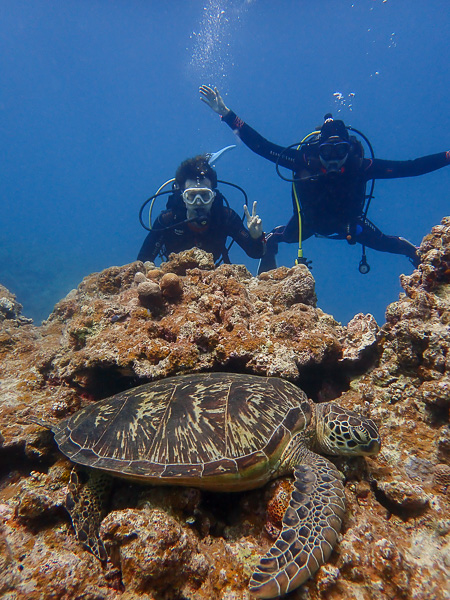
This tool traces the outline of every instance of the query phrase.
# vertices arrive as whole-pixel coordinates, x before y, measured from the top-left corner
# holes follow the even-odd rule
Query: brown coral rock
[[[174,299],[178,298],[182,295],[182,291],[183,287],[181,278],[174,273],[167,273],[162,276],[159,284],[162,292],[165,297],[170,299]]]
[[[213,255],[195,247],[178,254],[170,254],[168,262],[161,265],[161,270],[165,273],[175,273],[179,275],[185,275],[188,270],[196,268],[199,268],[203,270],[214,270],[214,262]]]
[[[369,314],[365,315],[359,313],[349,322],[346,329],[346,333],[343,345],[343,353],[342,360],[353,361],[359,361],[372,349],[376,348],[377,335],[379,328],[373,316]]]
[[[155,302],[159,303],[161,296],[161,289],[159,285],[152,281],[146,280],[138,283],[137,290],[138,295],[141,303],[146,306],[150,306]]]
[[[94,401],[149,380],[187,372],[224,370],[290,378],[317,401],[335,399],[342,405],[372,416],[380,426],[383,443],[379,457],[337,462],[346,479],[347,512],[340,541],[328,562],[296,595],[313,600],[427,600],[448,599],[450,508],[449,480],[450,458],[449,390],[450,372],[450,218],[446,218],[425,237],[420,250],[422,264],[410,275],[401,278],[405,293],[386,309],[386,322],[380,329],[370,315],[358,315],[345,327],[317,307],[312,275],[304,265],[277,269],[256,279],[241,265],[223,265],[215,270],[211,256],[197,249],[174,255],[160,269],[138,262],[88,275],[75,290],[58,303],[47,321],[38,328],[20,314],[20,306],[10,292],[0,287],[0,531],[0,595],[10,600],[68,598],[139,600],[185,597],[191,600],[246,599],[248,579],[255,561],[271,544],[264,531],[266,503],[264,489],[235,495],[196,493],[189,502],[180,493],[179,502],[173,502],[177,491],[124,484],[113,492],[111,511],[102,524],[102,533],[112,552],[112,562],[105,569],[77,544],[62,504],[71,466],[59,456],[49,434],[29,419],[57,420]],[[158,308],[142,306],[137,287],[147,282],[157,285],[167,275],[178,277],[183,292],[174,300],[162,294]],[[135,501],[140,494],[156,502],[141,505]]]
[[[433,477],[434,475],[434,484],[445,487],[445,492],[450,486],[450,465],[438,463],[434,468]]]
[[[30,323],[33,321],[22,316],[21,317],[22,305],[17,302],[15,295],[10,292],[4,286],[0,285],[0,321],[7,319],[14,319],[21,323]]]
[[[132,509],[111,512],[102,523],[102,535],[108,547],[115,545],[119,555],[118,559],[124,585],[128,591],[143,594],[159,590],[168,593],[171,589],[174,596],[181,591],[189,592],[201,585],[206,578],[209,566],[204,556],[200,552],[198,541],[191,531],[183,529],[175,519],[159,509],[145,510],[133,510]],[[112,550],[112,554],[118,554]]]

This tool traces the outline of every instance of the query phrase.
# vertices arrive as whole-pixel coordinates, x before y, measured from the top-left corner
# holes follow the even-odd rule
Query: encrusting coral
[[[48,432],[30,422],[30,418],[58,420],[97,400],[148,381],[184,373],[220,370],[289,378],[316,401],[332,400],[369,416],[378,423],[383,443],[379,457],[334,461],[344,474],[347,509],[341,539],[327,564],[294,597],[311,600],[448,599],[448,570],[450,566],[450,432],[448,416],[450,401],[450,218],[446,218],[425,237],[420,248],[421,264],[411,275],[400,277],[405,294],[386,308],[386,322],[380,328],[371,315],[357,315],[345,327],[316,307],[314,280],[306,266],[281,267],[255,279],[242,265],[223,265],[215,270],[211,255],[195,249],[173,256],[159,268],[138,262],[87,276],[75,290],[57,304],[48,319],[38,328],[20,314],[21,308],[12,294],[0,286],[0,374],[1,378],[0,447],[0,596],[10,600],[84,597],[129,600],[175,598],[231,600],[248,598],[247,585],[254,561],[272,542],[265,529],[268,497],[264,490],[233,494],[214,494],[179,488],[156,489],[116,482],[101,531],[112,557],[105,568],[76,543],[64,505],[71,466],[57,451]],[[146,285],[155,295],[142,293]]]

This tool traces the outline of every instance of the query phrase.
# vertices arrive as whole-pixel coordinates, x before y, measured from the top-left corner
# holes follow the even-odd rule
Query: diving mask
[[[325,161],[335,160],[339,161],[345,159],[349,153],[350,145],[348,142],[343,141],[341,142],[333,143],[327,142],[320,144],[319,149],[319,157]]]
[[[191,188],[188,188],[183,191],[182,194],[183,201],[189,206],[200,205],[198,204],[207,205],[211,204],[215,197],[215,192],[208,188],[200,188],[195,187]]]
[[[335,141],[333,138],[319,145],[319,159],[328,174],[339,173],[348,157],[350,149],[350,145],[347,141],[342,141],[336,136]]]

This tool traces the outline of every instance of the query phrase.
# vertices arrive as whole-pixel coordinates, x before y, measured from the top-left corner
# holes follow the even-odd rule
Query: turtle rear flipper
[[[83,547],[103,562],[107,562],[108,556],[104,545],[99,535],[100,524],[105,514],[106,499],[109,495],[112,485],[112,478],[97,471],[92,471],[86,484],[82,485],[76,471],[72,470],[69,483],[69,491],[66,500],[66,508],[70,515],[77,539]]]
[[[249,586],[251,593],[258,598],[274,598],[293,590],[303,583],[317,571],[320,566],[326,562],[336,543],[345,510],[344,490],[340,473],[330,461],[318,455],[308,453],[308,463],[297,466],[294,471],[295,481],[289,505],[283,518],[282,530],[276,542],[260,561],[251,578]]]

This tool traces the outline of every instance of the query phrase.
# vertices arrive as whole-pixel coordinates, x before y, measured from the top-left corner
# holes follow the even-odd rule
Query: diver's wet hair
[[[213,188],[217,187],[217,175],[214,169],[210,165],[206,156],[202,155],[197,156],[183,161],[176,171],[175,178],[177,184],[179,188],[183,188],[186,180],[190,179],[194,180],[208,178],[211,182]]]

